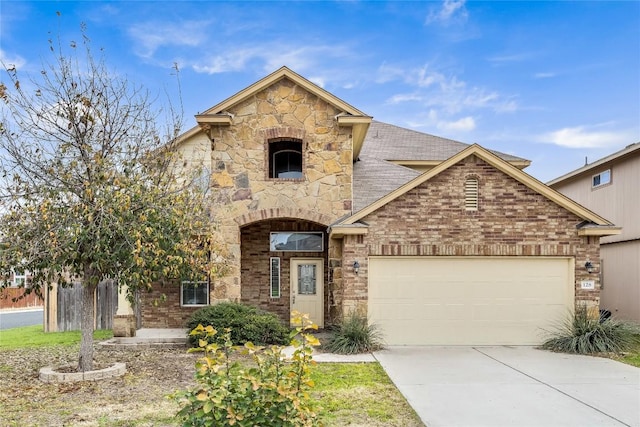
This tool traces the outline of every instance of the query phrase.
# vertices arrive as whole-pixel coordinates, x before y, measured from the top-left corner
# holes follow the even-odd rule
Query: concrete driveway
[[[529,347],[393,347],[373,354],[428,427],[450,426],[640,426],[640,369],[607,359],[547,352]]]

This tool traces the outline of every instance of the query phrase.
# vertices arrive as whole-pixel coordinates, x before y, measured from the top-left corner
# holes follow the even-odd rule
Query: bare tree
[[[165,112],[155,108],[149,93],[108,68],[102,55],[94,56],[83,28],[81,44],[71,43],[68,55],[60,41],[49,41],[53,61],[45,64],[40,74],[26,79],[11,64],[4,64],[6,83],[0,83],[1,112],[0,131],[0,236],[0,272],[18,267],[31,273],[27,291],[39,293],[56,283],[63,286],[77,280],[83,283],[81,313],[82,337],[78,363],[79,371],[91,370],[93,361],[94,294],[99,281],[112,279],[126,288],[131,301],[136,290],[149,288],[158,281],[207,275],[216,267],[210,262],[209,221],[206,185],[194,185],[202,176],[201,163],[191,154],[186,162],[177,151],[182,116],[169,109]]]

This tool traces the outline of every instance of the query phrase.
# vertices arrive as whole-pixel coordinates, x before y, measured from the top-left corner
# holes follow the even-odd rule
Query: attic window
[[[611,170],[609,169],[593,176],[592,179],[592,188],[595,188],[606,185],[611,183]]]
[[[478,211],[478,179],[472,177],[466,179],[464,186],[465,202],[465,211]]]
[[[269,178],[282,179],[303,179],[302,166],[302,141],[295,139],[287,139],[285,140],[275,140],[269,142]]]

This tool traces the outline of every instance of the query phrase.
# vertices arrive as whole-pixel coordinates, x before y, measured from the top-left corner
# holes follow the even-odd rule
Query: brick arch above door
[[[328,226],[335,220],[328,216],[320,213],[299,208],[277,207],[279,208],[273,208],[265,209],[249,212],[240,216],[235,218],[235,222],[241,227],[255,222],[272,219],[283,218],[288,218],[304,220],[314,222],[323,225]]]

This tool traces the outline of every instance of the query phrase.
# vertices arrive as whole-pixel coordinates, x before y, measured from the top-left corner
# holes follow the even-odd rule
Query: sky
[[[178,64],[180,89],[187,130],[196,124],[193,117],[285,65],[379,121],[516,155],[533,161],[525,171],[545,182],[605,156],[640,141],[640,1],[533,1],[345,1],[253,2],[159,1],[0,1],[0,59],[5,66],[15,65],[19,71],[37,74],[44,64],[52,61],[48,40],[59,37],[62,42],[80,41],[80,28],[84,24],[94,50],[102,49],[110,68],[161,97],[178,93],[174,64]]]

